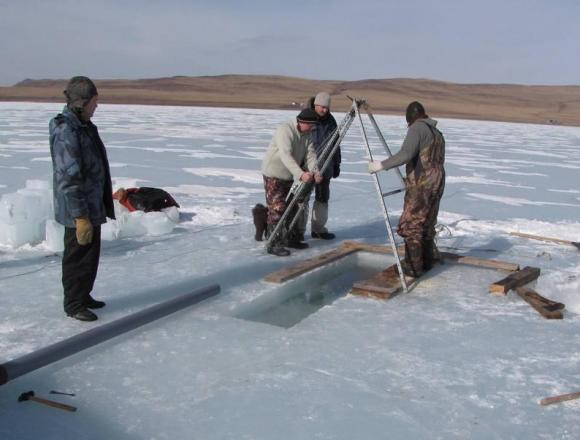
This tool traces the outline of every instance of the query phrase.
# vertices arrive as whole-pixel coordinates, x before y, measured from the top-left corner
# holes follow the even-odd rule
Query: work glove
[[[370,161],[368,165],[368,170],[370,174],[372,174],[380,171],[384,169],[382,164],[381,161]]]
[[[81,217],[75,219],[76,232],[76,236],[78,244],[82,246],[87,245],[92,242],[93,234],[93,227],[90,221],[87,217]]]

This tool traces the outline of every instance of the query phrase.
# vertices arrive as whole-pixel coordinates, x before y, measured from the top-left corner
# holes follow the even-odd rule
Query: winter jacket
[[[387,170],[410,162],[419,155],[421,151],[431,146],[434,139],[433,130],[436,130],[437,121],[430,118],[416,120],[408,129],[405,139],[399,152],[382,162],[384,169]]]
[[[336,120],[330,112],[325,115],[325,117],[320,119],[318,124],[312,132],[312,139],[317,156],[319,159],[325,145],[326,140],[330,138],[337,126]],[[327,179],[338,177],[340,173],[341,155],[340,147],[338,147],[331,161],[325,170],[323,176]],[[314,109],[314,97],[311,97],[309,101],[310,108]],[[318,165],[322,168],[323,162]]]
[[[299,179],[306,169],[312,172],[316,170],[316,155],[310,133],[301,133],[298,129],[296,119],[293,118],[278,127],[268,148],[262,163],[262,167],[261,171],[264,176],[285,180]]]
[[[53,192],[55,220],[66,227],[75,227],[74,218],[88,217],[93,225],[100,225],[106,222],[106,217],[115,218],[113,205],[111,180],[109,166],[105,148],[99,136],[97,128],[92,122],[81,121],[75,113],[66,107],[61,113],[51,120],[49,125],[50,145],[53,167]]]

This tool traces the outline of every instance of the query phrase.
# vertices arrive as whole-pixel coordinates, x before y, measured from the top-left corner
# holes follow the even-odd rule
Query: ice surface
[[[16,193],[4,194],[0,200],[0,220],[6,223],[0,223],[0,244],[12,248],[17,248],[27,244],[35,245],[42,241],[47,250],[62,251],[64,247],[62,240],[64,236],[64,227],[54,222],[53,195],[48,182],[37,180],[26,182],[26,188],[17,189]],[[115,200],[114,204],[116,220],[108,219],[107,223],[102,226],[102,240],[111,241],[121,237],[135,237],[148,234],[154,236],[164,235],[170,233],[179,221],[179,211],[175,206],[159,212],[152,212],[146,213],[139,211],[130,212]]]
[[[47,249],[56,252],[64,252],[64,227],[51,218],[46,221],[46,228],[45,232],[46,244]]]
[[[49,242],[0,247],[0,363],[204,285],[219,283],[223,292],[212,300],[24,376],[0,388],[0,439],[91,439],[459,439],[580,438],[580,400],[541,408],[539,398],[580,390],[580,253],[573,247],[509,236],[515,231],[580,241],[578,170],[580,166],[580,128],[453,120],[439,121],[447,141],[447,184],[439,218],[439,246],[446,251],[540,267],[542,271],[533,288],[545,296],[567,304],[563,321],[547,321],[513,293],[501,298],[488,294],[488,285],[506,275],[497,271],[447,263],[431,271],[408,293],[383,302],[348,295],[353,280],[393,262],[392,257],[360,253],[280,285],[262,282],[263,275],[332,249],[346,239],[385,244],[387,235],[356,123],[343,143],[341,177],[332,182],[329,227],[338,236],[335,241],[309,240],[311,248],[286,258],[271,258],[253,238],[252,205],[265,202],[259,172],[261,159],[276,127],[295,112],[240,109],[100,105],[94,119],[106,144],[111,164],[115,187],[153,186],[167,189],[181,205],[174,229],[157,237],[143,231],[147,215],[120,213],[118,221],[105,224],[100,267],[93,295],[108,302],[93,325],[67,319],[62,312],[61,259]],[[51,165],[48,159],[47,121],[62,108],[61,104],[0,103],[1,196],[23,189],[47,189],[27,181],[51,182]],[[392,150],[397,151],[405,134],[404,117],[376,117]],[[32,402],[17,403],[18,394],[31,388],[40,396],[79,406],[71,415]],[[387,198],[391,221],[396,224],[402,207],[402,195]],[[393,172],[380,176],[385,190],[399,186]],[[76,393],[76,397],[47,395],[51,389]],[[376,137],[377,157],[385,156]]]

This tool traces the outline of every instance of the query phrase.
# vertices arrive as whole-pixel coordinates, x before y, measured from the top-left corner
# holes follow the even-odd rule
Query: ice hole
[[[267,290],[254,300],[237,308],[233,313],[233,317],[272,325],[289,329],[322,308],[347,295],[355,282],[369,278],[394,263],[392,256],[362,252],[358,252],[331,263],[323,266],[284,283]]]

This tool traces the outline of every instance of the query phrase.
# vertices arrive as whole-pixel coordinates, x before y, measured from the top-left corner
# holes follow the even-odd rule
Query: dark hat
[[[315,124],[313,123],[318,123],[319,119],[319,118],[318,114],[312,109],[310,108],[306,108],[301,111],[297,117],[297,121],[299,122],[308,123]]]
[[[97,89],[92,80],[84,76],[75,76],[69,80],[66,88],[63,92],[67,99],[67,107],[78,110],[82,110],[87,103],[91,100],[91,98],[98,94]]]
[[[407,106],[406,113],[406,120],[409,124],[413,122],[420,117],[426,115],[425,110],[422,104],[417,101],[413,101]]]

